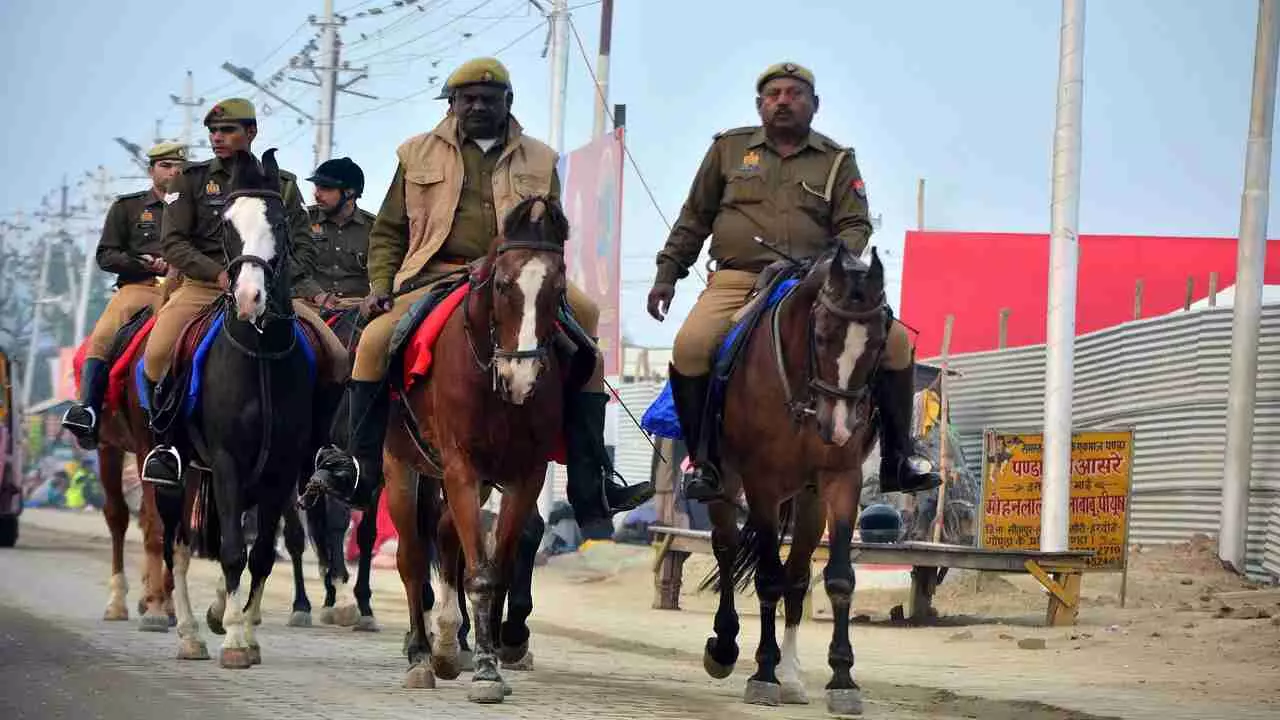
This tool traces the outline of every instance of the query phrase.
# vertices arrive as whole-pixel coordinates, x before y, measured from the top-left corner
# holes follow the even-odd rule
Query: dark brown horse
[[[388,503],[400,537],[399,565],[409,601],[412,627],[409,643],[413,663],[405,684],[416,687],[432,687],[434,674],[449,680],[460,674],[458,632],[462,617],[456,597],[464,582],[475,622],[474,674],[468,696],[475,702],[502,702],[505,688],[496,663],[520,662],[528,649],[527,612],[510,614],[503,624],[504,599],[515,584],[517,549],[542,486],[548,463],[560,440],[565,382],[560,360],[551,347],[566,286],[564,246],[569,224],[557,203],[531,197],[512,210],[483,262],[472,273],[465,299],[447,321],[434,345],[432,369],[425,379],[412,386],[393,411],[385,457]],[[422,603],[433,530],[437,533],[442,584],[434,653]],[[503,494],[492,553],[484,539],[480,508],[495,485]],[[438,522],[433,514],[434,476],[440,475],[410,432],[411,427],[426,446],[437,449],[446,506]],[[420,481],[409,470],[423,474]]]
[[[734,605],[734,585],[745,585],[753,574],[760,605],[761,637],[756,656],[757,672],[748,680],[745,702],[770,705],[808,702],[797,660],[797,635],[809,582],[811,556],[820,542],[825,524],[829,528],[830,556],[823,575],[835,618],[828,659],[833,675],[826,687],[829,711],[839,714],[861,712],[860,692],[851,674],[854,658],[849,636],[849,619],[854,580],[850,549],[862,481],[861,466],[876,436],[870,390],[887,334],[889,316],[883,293],[883,267],[873,249],[870,267],[849,255],[841,245],[808,268],[792,291],[762,317],[725,389],[722,456],[728,498],[745,492],[749,518],[740,532],[734,505],[720,501],[710,506],[717,569],[703,586],[717,584],[721,600],[715,619],[715,636],[707,640],[703,664],[714,678],[728,677],[737,658],[738,617]],[[775,616],[779,599],[785,601],[785,634],[781,650],[776,639]],[[779,556],[782,534],[793,523],[791,547],[785,567]]]

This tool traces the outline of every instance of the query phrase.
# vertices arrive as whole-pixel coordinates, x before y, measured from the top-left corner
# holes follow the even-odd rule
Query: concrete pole
[[[599,55],[597,60],[596,77],[598,84],[598,89],[594,105],[595,109],[592,139],[601,137],[606,131],[606,112],[608,100],[609,74],[613,10],[613,0],[604,0],[602,4],[599,49]]]
[[[1277,65],[1277,0],[1260,0],[1253,73],[1252,98],[1239,232],[1228,395],[1226,453],[1223,482],[1219,558],[1239,572],[1244,572],[1246,560],[1249,495],[1251,471],[1261,303],[1265,255]]]
[[[1083,90],[1083,50],[1085,11],[1085,0],[1063,0],[1057,109],[1054,142],[1051,216],[1051,244],[1047,331],[1046,386],[1042,486],[1041,550],[1049,552],[1067,551],[1069,538],[1072,428],[1073,365],[1078,251],[1077,233],[1081,152],[1081,125]]]
[[[564,152],[564,140],[565,110],[567,97],[568,41],[568,17],[567,0],[554,0],[550,18],[552,24],[551,49],[551,109],[549,145],[558,152]]]
[[[34,382],[36,362],[40,340],[41,327],[47,288],[49,267],[51,262],[53,237],[47,234],[39,239],[43,244],[39,274],[34,300],[32,327],[28,342],[26,362],[23,367],[22,396],[21,405],[24,413],[31,405],[31,395]]]
[[[337,75],[339,70],[337,32],[337,24],[334,17],[333,0],[324,0],[324,14],[320,24],[322,28],[320,48],[321,66],[317,68],[320,78],[320,93],[319,110],[316,120],[316,138],[314,164],[314,168],[331,158],[337,87]]]

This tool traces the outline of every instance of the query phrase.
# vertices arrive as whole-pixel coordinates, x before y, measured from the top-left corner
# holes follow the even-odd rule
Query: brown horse
[[[471,274],[465,299],[446,321],[434,345],[431,373],[412,387],[393,408],[384,469],[389,507],[399,533],[399,565],[410,606],[412,627],[407,644],[412,665],[405,683],[413,687],[433,687],[434,674],[449,680],[460,674],[458,631],[462,619],[457,596],[463,582],[475,622],[474,672],[468,697],[475,702],[502,702],[505,688],[496,662],[515,663],[524,659],[529,637],[522,613],[510,613],[503,624],[504,599],[516,581],[516,551],[542,486],[547,466],[560,438],[565,384],[560,359],[551,348],[566,282],[563,250],[569,224],[557,203],[531,197],[512,210],[483,262]],[[431,532],[437,532],[442,587],[434,641],[427,631],[422,589],[428,570]],[[480,508],[495,485],[503,492],[493,551],[484,541]],[[447,504],[438,522],[434,510],[435,478],[440,476]],[[439,451],[434,463],[426,458],[425,447]]]
[[[757,671],[748,681],[744,701],[757,704],[808,703],[797,660],[797,633],[808,588],[811,558],[827,525],[830,530],[830,553],[823,580],[835,615],[828,660],[834,674],[826,688],[829,711],[840,714],[861,712],[860,692],[851,674],[854,656],[849,637],[849,619],[854,580],[850,549],[862,481],[861,466],[876,436],[869,389],[885,342],[890,316],[883,295],[883,267],[873,249],[870,267],[849,255],[841,245],[815,262],[786,297],[762,316],[725,388],[723,455],[727,498],[745,494],[749,518],[740,532],[736,522],[736,506],[723,501],[711,505],[712,539],[718,566],[703,586],[717,585],[721,599],[714,623],[716,636],[707,640],[703,665],[714,678],[728,677],[737,658],[738,619],[734,604],[734,585],[745,585],[753,574],[760,605],[761,637],[756,655]],[[775,616],[779,598],[785,601],[785,633],[781,651],[776,640]],[[782,536],[794,517],[790,552],[784,567],[779,554]]]

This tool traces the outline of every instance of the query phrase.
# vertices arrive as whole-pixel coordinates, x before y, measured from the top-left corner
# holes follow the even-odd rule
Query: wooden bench
[[[852,542],[852,559],[856,564],[911,566],[912,587],[905,615],[910,622],[919,623],[927,621],[932,613],[932,599],[939,581],[947,569],[964,569],[1003,573],[1027,573],[1036,578],[1049,594],[1046,624],[1052,626],[1074,625],[1078,614],[1083,572],[1093,551],[1080,551],[1049,553],[1036,551],[998,550],[924,542],[910,542],[890,544]],[[658,574],[668,553],[712,555],[710,532],[655,525],[650,527],[656,552],[654,571]],[[825,539],[813,556],[813,563],[826,565],[829,549]],[[790,551],[789,539],[784,538],[783,555]],[[821,577],[821,573],[814,573],[815,581]]]

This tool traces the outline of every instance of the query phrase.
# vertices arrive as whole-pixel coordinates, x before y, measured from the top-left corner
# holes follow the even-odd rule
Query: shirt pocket
[[[416,236],[421,232],[420,227],[427,220],[438,201],[444,186],[444,174],[442,170],[433,169],[429,170],[407,172],[404,177],[405,205],[406,214],[410,222],[411,236]]]
[[[758,173],[736,173],[729,176],[726,183],[722,204],[727,207],[758,204],[766,199],[767,191],[763,177]]]
[[[513,173],[511,177],[511,185],[513,193],[522,199],[533,197],[550,195],[551,178],[534,173]]]
[[[823,195],[825,183],[825,177],[821,184],[815,184],[803,179],[797,181],[792,189],[793,194],[800,209],[822,227],[828,227],[830,219],[830,203]]]

